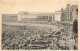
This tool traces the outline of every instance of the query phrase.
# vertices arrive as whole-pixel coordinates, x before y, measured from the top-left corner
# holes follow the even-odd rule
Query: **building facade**
[[[61,12],[61,21],[68,21],[72,22],[77,19],[78,15],[78,5],[73,5],[67,4],[66,8],[64,10],[62,7]]]
[[[18,15],[16,14],[2,14],[2,22],[17,22],[18,20]]]
[[[55,11],[54,16],[54,20],[57,21],[61,21],[61,11]]]
[[[63,9],[62,7],[61,10],[61,21],[65,21],[66,20],[65,15],[66,15],[64,10]]]
[[[27,22],[32,21],[47,21],[51,22],[54,21],[54,14],[52,13],[30,13],[24,12],[20,12],[18,15],[18,20],[20,23],[20,21],[24,22],[24,21],[26,22],[29,21]]]

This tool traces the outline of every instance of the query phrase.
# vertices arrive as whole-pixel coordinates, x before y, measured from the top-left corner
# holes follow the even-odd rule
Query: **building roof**
[[[23,11],[18,13],[25,14],[54,14],[54,12],[29,12]]]

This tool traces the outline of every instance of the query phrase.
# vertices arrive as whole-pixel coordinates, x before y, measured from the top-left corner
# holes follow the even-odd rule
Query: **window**
[[[78,15],[78,9],[76,9],[76,15]]]

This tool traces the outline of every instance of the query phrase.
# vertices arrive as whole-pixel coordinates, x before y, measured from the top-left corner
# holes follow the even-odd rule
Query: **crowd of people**
[[[2,49],[11,49],[9,50],[16,49],[54,49],[55,50],[60,49],[65,50],[63,49],[69,49],[71,48],[67,46],[66,48],[63,47],[66,46],[68,44],[67,41],[69,38],[70,37],[71,39],[72,36],[71,31],[72,33],[71,25],[70,27],[68,26],[67,28],[67,26],[62,29],[59,29],[59,26],[58,29],[60,30],[57,31],[54,26],[54,28],[49,27],[45,27],[44,25],[44,27],[34,26],[17,26],[7,25],[3,24],[2,29]],[[64,45],[62,44],[60,40],[62,40],[62,42],[67,42],[63,44],[66,44]],[[54,35],[58,35],[59,36],[54,36]]]
[[[54,29],[50,27],[43,27],[29,26],[13,26],[3,25],[2,32],[2,49],[23,49],[21,48],[25,47],[25,45],[28,41],[36,39],[40,39],[41,37],[41,35],[46,35],[44,34],[48,35],[54,31],[56,29]]]

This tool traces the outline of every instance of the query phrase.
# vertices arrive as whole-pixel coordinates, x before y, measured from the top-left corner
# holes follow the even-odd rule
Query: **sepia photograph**
[[[78,50],[78,22],[78,13],[79,15],[78,10],[79,10],[78,8],[78,4],[79,4],[77,0],[0,0],[2,5],[1,8],[1,19],[0,21],[2,22],[1,26],[2,25],[1,31],[2,29],[1,36],[1,50]]]

